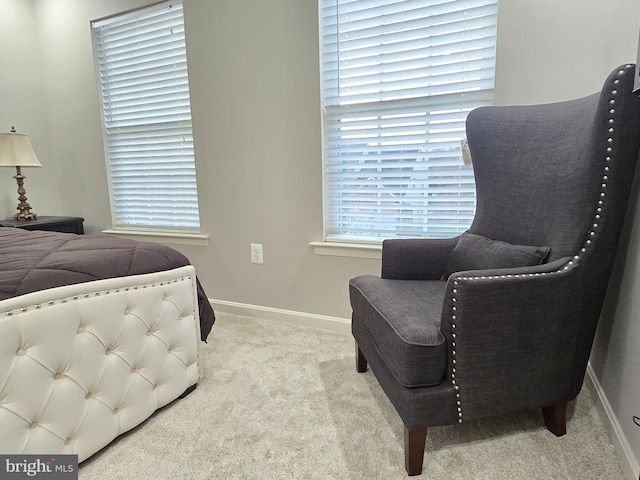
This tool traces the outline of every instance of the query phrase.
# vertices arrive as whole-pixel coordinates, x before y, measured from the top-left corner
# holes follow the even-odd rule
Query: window
[[[462,164],[461,147],[467,114],[474,108],[492,103],[494,82],[497,0],[320,0],[321,80],[322,84],[325,235],[327,241],[376,243],[385,238],[420,237],[453,237],[469,228],[475,211],[475,185],[472,167]]]
[[[171,1],[91,23],[98,85],[102,114],[103,132],[109,184],[113,224],[115,229],[179,232],[197,232],[199,228],[199,217],[184,28],[182,3]]]

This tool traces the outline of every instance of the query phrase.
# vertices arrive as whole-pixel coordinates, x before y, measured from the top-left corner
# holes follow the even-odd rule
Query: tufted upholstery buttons
[[[0,337],[8,350],[4,352],[7,362],[0,358],[0,452],[10,454],[38,451],[78,454],[79,461],[83,461],[117,436],[140,424],[154,411],[174,400],[199,379],[198,344],[200,340],[194,276],[192,281],[180,281],[194,269],[190,266],[143,276],[110,279],[40,291],[13,299],[3,300],[0,309]],[[180,322],[177,317],[190,311]],[[6,424],[4,418],[17,419]],[[168,295],[169,301],[162,301]]]

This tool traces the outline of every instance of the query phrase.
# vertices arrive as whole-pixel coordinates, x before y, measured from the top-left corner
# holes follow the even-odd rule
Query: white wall
[[[633,0],[538,0],[534,2],[526,0],[500,0],[499,5],[498,38],[495,95],[495,104],[521,104],[560,101],[578,97],[599,91],[605,78],[615,66],[628,62],[635,62],[638,26],[640,21],[640,2]]]
[[[620,444],[616,446],[623,466],[628,463],[629,478],[636,479],[640,474],[640,427],[634,423],[633,418],[640,415],[640,298],[637,293],[640,289],[640,209],[638,209],[638,190],[640,175],[638,170],[635,180],[636,184],[633,194],[633,208],[627,212],[627,219],[608,292],[590,362],[594,374],[604,397],[604,413],[610,416],[612,435],[615,444],[617,436]]]
[[[322,184],[317,9],[315,0],[223,1],[192,0],[184,3],[196,154],[203,229],[212,235],[211,247],[189,249],[190,258],[208,268],[200,270],[210,295],[222,300],[342,317],[349,316],[346,284],[349,278],[363,272],[379,272],[379,263],[360,260],[315,256],[308,243],[322,238]],[[249,243],[264,243],[264,265],[250,264]]]
[[[50,186],[51,175],[57,176],[59,166],[51,154],[49,123],[46,113],[42,63],[38,32],[34,20],[33,6],[31,1],[17,0],[0,0],[0,57],[2,61],[2,71],[0,75],[0,132],[8,132],[11,126],[15,126],[18,132],[29,134],[35,151],[44,168],[24,168],[21,173],[27,177],[24,183],[28,200],[36,214],[51,211],[55,212],[61,209],[59,194],[52,194]],[[0,170],[0,218],[5,218],[17,212],[18,197],[16,180],[12,178],[16,173],[14,168],[5,167]]]
[[[354,275],[380,272],[379,260],[317,256],[307,244],[322,239],[321,172],[317,10],[316,0],[184,0],[202,231],[212,236],[208,246],[177,247],[191,258],[210,297],[224,301],[347,318],[349,314],[347,282]],[[0,77],[0,132],[13,124],[30,135],[44,168],[26,171],[28,198],[39,214],[83,215],[89,233],[111,227],[89,25],[92,19],[151,3],[155,0],[0,0],[0,51],[7,67]],[[598,91],[606,75],[618,64],[635,61],[640,15],[640,3],[635,0],[500,0],[495,98],[498,104],[545,102],[577,97]],[[640,428],[630,423],[630,415],[640,415],[640,380],[635,370],[640,354],[638,302],[632,295],[640,281],[639,234],[631,225],[627,230],[625,255],[619,258],[613,280],[619,287],[609,298],[591,365],[633,451],[640,452]],[[18,199],[8,171],[0,180],[0,215],[12,214]],[[264,243],[265,264],[250,264],[249,243]]]

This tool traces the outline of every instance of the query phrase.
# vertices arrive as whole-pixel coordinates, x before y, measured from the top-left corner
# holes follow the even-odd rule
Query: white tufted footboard
[[[157,409],[169,403],[199,381],[198,352],[200,335],[195,272],[191,265],[165,272],[97,281],[32,293],[0,302],[0,453],[76,453],[80,462],[106,445],[119,435],[138,425]]]

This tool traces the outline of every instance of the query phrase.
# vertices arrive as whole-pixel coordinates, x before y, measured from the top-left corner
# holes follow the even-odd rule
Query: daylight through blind
[[[415,237],[452,237],[468,229],[475,211],[475,186],[472,167],[464,165],[461,158],[460,141],[464,138],[465,118],[472,109],[493,103],[497,8],[497,0],[321,0],[321,72],[322,76],[325,231],[327,240],[377,242],[384,238]]]
[[[182,4],[170,2],[92,24],[99,92],[102,107],[104,136],[108,170],[114,227],[170,231],[198,231],[199,218],[184,27]]]

